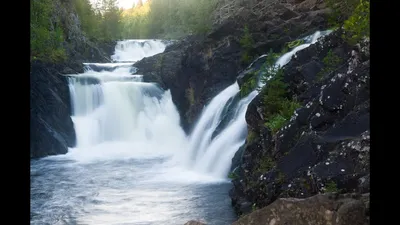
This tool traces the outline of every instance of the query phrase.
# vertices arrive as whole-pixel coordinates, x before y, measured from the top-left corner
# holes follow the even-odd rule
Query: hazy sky
[[[135,2],[139,1],[137,0],[118,0],[119,4],[120,7],[127,8],[131,8]],[[144,2],[148,1],[146,0],[142,1]]]
[[[139,0],[117,0],[119,4],[118,3],[119,7],[121,7],[127,9],[127,8],[131,8],[133,5],[133,4],[137,2]],[[91,2],[96,2],[96,0],[91,0]],[[148,0],[143,0],[143,4],[144,3]]]

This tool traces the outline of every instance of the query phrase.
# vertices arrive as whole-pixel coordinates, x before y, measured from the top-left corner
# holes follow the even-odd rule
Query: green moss
[[[280,170],[278,173],[278,175],[277,179],[278,183],[282,184],[284,182],[285,178],[284,172],[283,174]]]
[[[343,62],[343,59],[338,56],[330,50],[329,51],[323,60],[324,67],[316,76],[317,81],[321,81],[325,76],[331,73],[337,69]]]
[[[302,44],[304,44],[304,40],[300,39],[290,42],[287,43],[287,47],[290,48],[294,48]]]
[[[191,107],[192,106],[196,103],[195,102],[194,92],[193,88],[189,87],[190,88],[186,89],[186,97]]]
[[[230,174],[229,172],[228,178],[233,180],[234,179],[240,178],[239,177],[236,173],[232,172]]]
[[[253,73],[249,79],[244,83],[241,85],[240,92],[240,96],[243,97],[247,96],[249,94],[254,90],[257,88],[257,82],[255,74]]]
[[[276,162],[269,156],[266,156],[262,157],[259,163],[258,171],[262,173],[264,173],[272,169],[276,164]]]
[[[255,139],[256,141],[256,139],[258,135],[256,132],[250,130],[248,133],[247,138],[247,142],[250,143],[252,143]]]
[[[324,189],[326,193],[330,193],[339,192],[339,188],[338,190],[337,185],[334,181],[331,181],[325,184],[325,188]]]

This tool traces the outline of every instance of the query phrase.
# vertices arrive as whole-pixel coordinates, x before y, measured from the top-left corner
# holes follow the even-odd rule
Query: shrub
[[[360,0],[359,4],[358,4],[353,13],[344,23],[345,38],[348,42],[348,43],[353,45],[359,42],[362,38],[371,36],[370,35],[370,5],[369,1],[364,0]]]

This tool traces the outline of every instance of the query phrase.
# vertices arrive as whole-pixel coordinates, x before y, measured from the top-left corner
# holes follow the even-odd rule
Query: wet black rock
[[[258,208],[267,206],[277,199],[290,197],[303,198],[309,197],[319,193],[332,192],[345,193],[349,192],[364,193],[369,191],[369,131],[370,127],[369,102],[369,57],[360,57],[361,52],[354,52],[352,47],[346,44],[341,38],[341,31],[338,30],[321,39],[318,43],[298,52],[294,58],[284,67],[284,80],[289,86],[290,94],[302,102],[302,106],[295,112],[290,121],[285,124],[279,131],[270,138],[260,138],[270,136],[268,129],[264,126],[263,109],[263,101],[259,100],[269,85],[264,87],[260,94],[249,104],[246,116],[249,132],[253,132],[258,137],[251,142],[247,141],[243,152],[241,163],[236,170],[240,172],[233,181],[234,186],[230,193],[233,205],[238,214],[244,214],[249,212],[242,210],[244,202],[250,202]],[[328,54],[329,50],[342,59],[342,63],[337,65],[333,68],[326,69],[323,60]],[[325,68],[325,74],[316,75]],[[364,53],[369,51],[364,46]]]

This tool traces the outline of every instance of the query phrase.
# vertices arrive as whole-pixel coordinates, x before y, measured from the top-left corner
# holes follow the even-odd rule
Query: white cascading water
[[[68,154],[53,156],[31,162],[31,225],[52,224],[94,224],[98,225],[141,224],[155,225],[162,224],[182,224],[192,219],[201,220],[208,224],[223,225],[232,223],[236,218],[231,207],[231,201],[226,194],[231,187],[227,178],[233,156],[244,143],[247,135],[247,125],[245,119],[246,107],[259,92],[255,90],[242,99],[238,99],[239,87],[236,82],[214,97],[204,109],[191,135],[187,137],[180,126],[179,115],[172,101],[170,92],[162,90],[155,84],[142,82],[142,75],[131,75],[134,61],[162,52],[165,48],[164,42],[153,40],[130,40],[118,42],[112,57],[118,63],[87,63],[83,74],[68,76],[72,108],[72,116],[77,138],[77,146],[68,150]],[[285,65],[296,52],[314,42],[322,33],[315,33],[312,39],[306,40],[307,44],[298,47],[278,59],[277,64]]]
[[[192,166],[193,170],[209,174],[216,177],[226,177],[231,167],[231,160],[236,152],[245,142],[247,134],[247,124],[245,120],[245,116],[248,105],[257,95],[259,91],[255,90],[241,100],[235,107],[235,113],[226,126],[218,135],[213,138],[211,136],[222,119],[220,112],[225,108],[228,100],[234,98],[239,92],[239,87],[237,82],[228,87],[215,97],[212,100],[203,111],[198,122],[193,132],[190,137],[189,161],[187,164]],[[275,65],[282,67],[288,63],[292,57],[297,52],[308,47],[317,41],[319,37],[329,34],[332,31],[317,31],[312,35],[304,38],[305,43],[296,47],[289,52],[283,55],[276,61]],[[266,84],[258,83],[261,87]],[[264,55],[259,57],[266,57]]]
[[[116,62],[135,62],[145,57],[149,57],[164,51],[166,47],[166,44],[160,40],[140,40],[136,39],[134,40],[124,40],[118,42],[115,48],[115,53],[110,57]]]
[[[155,84],[142,82],[142,75],[130,75],[129,68],[122,67],[110,72],[106,71],[99,72],[87,71],[83,74],[69,77],[71,98],[73,105],[73,112],[72,119],[74,123],[77,139],[77,147],[71,149],[67,155],[79,161],[100,159],[123,158],[154,156],[173,156],[182,149],[185,149],[186,137],[180,126],[179,114],[174,105],[169,91],[164,91]],[[88,84],[86,79],[91,79],[92,83]]]
[[[31,207],[33,214],[30,224],[58,224],[60,220],[64,224],[94,224],[98,225],[123,224],[182,224],[198,216],[208,219],[213,224],[221,225],[231,223],[235,217],[230,207],[228,196],[216,193],[227,193],[229,186],[226,179],[222,179],[190,170],[185,167],[189,144],[188,139],[180,125],[180,118],[169,91],[162,90],[157,84],[142,82],[142,75],[132,75],[132,61],[163,51],[166,46],[161,42],[139,40],[140,45],[130,40],[119,42],[116,47],[115,58],[125,62],[103,64],[99,63],[85,63],[85,73],[68,76],[72,108],[72,120],[74,124],[77,141],[76,147],[70,148],[67,154],[48,157],[33,164],[30,171],[33,175],[31,190],[32,196]],[[209,212],[207,204],[219,205],[219,210]],[[212,190],[216,194],[211,198],[201,197]],[[138,46],[142,46],[142,51],[137,51]],[[43,204],[43,195],[48,196]],[[50,164],[45,160],[53,160]],[[151,43],[151,48],[145,43]]]

